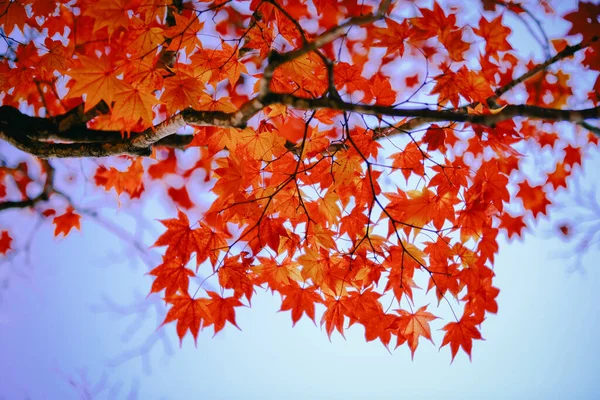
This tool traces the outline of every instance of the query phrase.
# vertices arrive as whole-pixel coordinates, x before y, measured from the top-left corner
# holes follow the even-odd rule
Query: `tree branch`
[[[525,105],[508,105],[495,114],[471,114],[464,112],[433,110],[425,108],[413,109],[349,103],[337,98],[332,98],[325,96],[312,99],[286,94],[269,93],[262,101],[257,98],[247,101],[237,112],[225,113],[218,111],[198,111],[189,108],[140,134],[135,135],[130,139],[122,139],[116,142],[86,143],[51,143],[31,140],[26,132],[37,129],[43,129],[43,134],[47,137],[53,135],[58,129],[54,126],[47,124],[51,121],[22,114],[16,109],[6,106],[0,107],[0,137],[22,150],[43,158],[54,157],[98,157],[127,154],[137,156],[147,156],[151,154],[152,147],[169,136],[174,135],[181,128],[187,125],[244,128],[249,120],[267,105],[284,104],[295,108],[308,110],[329,109],[359,113],[365,115],[400,117],[414,117],[423,118],[429,121],[441,121],[464,122],[492,127],[499,122],[517,117],[524,117],[549,121],[559,121],[582,122],[588,119],[600,119],[600,107],[578,110],[564,110]],[[79,131],[82,136],[88,137],[92,134],[81,128]],[[161,145],[169,143],[181,145],[179,140],[165,141]],[[389,134],[379,134],[379,137],[389,136]]]

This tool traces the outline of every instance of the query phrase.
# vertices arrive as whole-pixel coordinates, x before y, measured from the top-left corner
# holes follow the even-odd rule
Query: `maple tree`
[[[575,11],[555,11],[549,1],[484,0],[452,7],[440,0],[430,7],[417,1],[299,0],[204,1],[160,0],[63,1],[14,0],[0,2],[0,26],[4,52],[0,59],[0,138],[20,151],[0,159],[0,211],[17,208],[36,211],[54,224],[55,237],[80,229],[86,213],[65,189],[72,176],[60,175],[58,158],[98,158],[88,184],[115,194],[118,202],[145,200],[148,187],[164,191],[177,210],[173,218],[161,221],[165,229],[153,245],[164,250],[163,262],[151,270],[151,293],[163,293],[169,309],[164,324],[175,321],[178,337],[212,326],[216,335],[228,323],[237,327],[235,316],[240,307],[249,305],[258,287],[281,294],[281,311],[290,311],[293,325],[304,317],[320,321],[329,336],[356,324],[363,325],[366,339],[408,346],[414,357],[420,337],[434,342],[430,324],[441,321],[426,304],[415,304],[414,292],[422,287],[450,308],[455,318],[438,326],[454,360],[460,347],[469,355],[487,314],[497,312],[493,265],[500,231],[510,238],[521,237],[527,226],[548,213],[556,192],[566,187],[590,147],[598,145],[600,110],[600,5],[580,0]],[[512,47],[509,14],[526,23],[545,58],[534,57]],[[10,254],[17,233],[0,224],[0,255]],[[565,35],[548,35],[539,17],[570,26]],[[526,164],[540,152],[550,153],[533,170]],[[199,196],[210,190],[210,205],[201,204]],[[215,291],[202,286],[207,280],[219,289]],[[477,6],[477,12],[464,13],[463,8]]]

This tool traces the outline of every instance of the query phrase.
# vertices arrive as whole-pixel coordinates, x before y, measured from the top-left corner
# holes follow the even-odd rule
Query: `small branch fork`
[[[402,126],[402,131],[409,130],[415,125],[436,121],[469,123],[494,127],[498,122],[519,117],[549,121],[567,121],[589,125],[585,120],[600,119],[600,107],[577,110],[565,110],[525,105],[508,105],[492,114],[469,114],[467,107],[450,110],[437,110],[426,108],[404,108],[350,103],[331,95],[331,89],[320,98],[304,98],[289,94],[274,93],[270,89],[270,83],[276,68],[323,46],[342,36],[347,28],[372,23],[384,18],[392,1],[384,0],[376,13],[352,18],[340,25],[328,30],[309,41],[304,41],[300,48],[284,53],[271,52],[259,85],[259,94],[245,103],[236,112],[201,111],[188,108],[143,132],[132,133],[129,138],[123,138],[120,132],[94,130],[86,127],[86,123],[95,117],[109,112],[108,104],[101,102],[85,113],[83,104],[62,115],[50,118],[31,117],[10,106],[0,106],[0,138],[25,152],[44,158],[87,157],[101,157],[119,155],[150,156],[153,146],[184,147],[191,142],[192,135],[177,135],[178,130],[187,125],[244,128],[252,118],[267,106],[281,104],[298,109],[310,110],[329,109],[371,115],[406,118],[414,118]],[[553,63],[572,55],[577,51],[586,47],[600,38],[595,37],[587,42],[568,47],[543,63],[538,65],[500,89],[486,102],[492,108],[500,96]],[[398,129],[379,132],[378,138],[387,137],[397,133]]]

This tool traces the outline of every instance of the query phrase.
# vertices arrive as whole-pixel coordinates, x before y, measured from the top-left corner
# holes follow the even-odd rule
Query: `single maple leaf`
[[[226,322],[228,321],[237,328],[241,330],[237,324],[235,318],[235,307],[244,306],[237,297],[229,297],[225,298],[215,292],[207,291],[207,293],[211,299],[207,303],[208,308],[210,311],[212,319],[212,323],[214,324],[214,333],[215,335],[224,328]],[[205,324],[205,326],[209,326],[209,324]]]
[[[429,340],[433,343],[429,323],[431,321],[437,318],[439,318],[426,311],[428,306],[426,305],[419,308],[415,313],[411,313],[405,310],[396,310],[400,316],[397,320],[397,326],[398,338],[397,347],[408,341],[408,344],[411,351],[411,356],[414,360],[414,354],[419,342],[419,337],[422,336]]]
[[[92,2],[83,8],[84,14],[93,18],[94,20],[93,33],[103,28],[107,28],[109,35],[112,35],[116,30],[127,27],[130,22],[129,7],[131,3],[127,0],[107,0],[100,2]]]
[[[12,239],[7,230],[3,230],[0,235],[0,252],[4,255],[12,248],[11,245],[13,239]]]
[[[463,55],[470,47],[470,43],[464,42],[462,39],[462,30],[458,29],[451,29],[450,27],[446,27],[439,31],[438,34],[439,39],[446,49],[451,60],[457,62],[465,61]]]
[[[190,199],[188,191],[185,185],[178,189],[171,187],[168,189],[167,193],[177,206],[181,207],[188,210],[194,207],[194,203]]]
[[[347,91],[351,93],[353,92],[360,91],[366,92],[368,89],[368,80],[362,76],[362,70],[359,65],[354,65],[344,62],[339,62],[335,64],[334,71],[334,81],[338,90],[342,90],[345,85]]]
[[[254,292],[254,286],[253,279],[254,275],[250,271],[250,266],[243,262],[239,262],[236,257],[227,257],[218,271],[219,284],[226,289],[233,289],[235,297],[240,298],[243,294],[250,301]]]
[[[556,190],[561,187],[567,187],[566,179],[570,176],[572,170],[566,170],[564,162],[557,162],[554,172],[547,174],[547,182],[552,184],[553,189]]]
[[[64,214],[58,216],[53,219],[55,226],[54,236],[56,237],[62,233],[66,237],[72,229],[75,228],[80,231],[80,220],[81,216],[75,213],[73,208],[69,207]]]
[[[400,24],[390,18],[386,18],[385,20],[387,27],[385,28],[371,28],[370,32],[373,39],[372,47],[385,47],[387,48],[385,56],[393,56],[398,55],[402,57],[404,53],[404,41],[409,38],[411,31],[407,20],[405,20]]]
[[[582,34],[585,41],[592,39],[600,30],[600,22],[598,18],[600,15],[600,4],[594,4],[594,2],[585,2],[580,0],[578,5],[575,11],[564,16],[564,20],[571,22],[572,26],[569,32],[569,35]]]
[[[165,257],[175,257],[185,263],[190,259],[192,253],[197,252],[199,248],[205,247],[206,238],[203,231],[198,229],[191,229],[187,215],[182,211],[178,209],[178,218],[174,219],[159,220],[167,229],[157,240],[152,247],[168,246]]]
[[[153,122],[153,112],[152,108],[161,102],[145,88],[138,86],[124,85],[121,90],[114,94],[115,105],[112,110],[112,116],[117,119],[123,119],[127,125],[135,125],[141,119],[144,127],[152,126]]]
[[[400,169],[407,181],[412,173],[422,177],[425,173],[424,164],[424,155],[418,145],[413,142],[410,142],[403,151],[395,153],[387,158],[392,159],[392,167]]]
[[[151,293],[158,292],[165,289],[165,297],[173,297],[179,289],[184,293],[188,291],[189,283],[189,277],[195,276],[193,271],[185,267],[185,263],[181,262],[178,258],[171,258],[163,257],[163,263],[149,272],[150,275],[154,275],[156,277],[152,284]]]
[[[103,99],[109,105],[115,100],[117,93],[121,92],[125,89],[126,85],[123,81],[117,78],[119,74],[112,61],[108,57],[94,58],[80,55],[79,60],[80,66],[72,69],[68,71],[68,75],[72,78],[73,83],[67,97],[71,98],[85,95],[86,99],[84,109],[86,112],[97,104]]]
[[[431,92],[432,95],[437,94],[439,95],[439,103],[443,105],[450,101],[454,107],[458,107],[459,103],[459,94],[462,90],[460,77],[454,72],[446,68],[441,68],[445,72],[434,77],[436,83]]]
[[[452,362],[461,346],[468,355],[471,361],[472,339],[483,339],[479,331],[475,326],[476,322],[474,318],[466,316],[464,316],[457,322],[452,322],[443,327],[442,330],[446,331],[440,348],[450,344],[452,356]]]
[[[177,174],[177,158],[174,150],[169,148],[166,158],[159,160],[157,163],[150,165],[147,169],[148,174],[151,178],[156,180],[164,178],[168,174]]]
[[[173,17],[175,18],[175,25],[167,29],[164,34],[167,38],[171,39],[168,49],[172,51],[185,51],[189,54],[198,47],[201,47],[201,42],[198,36],[200,31],[203,29],[204,23],[199,21],[197,15],[193,13],[188,16],[184,16],[178,13],[173,13]]]
[[[389,78],[386,77],[379,73],[374,75],[370,81],[369,90],[371,91],[371,95],[375,100],[376,105],[386,106],[390,106],[395,103],[397,94],[392,88]]]
[[[291,310],[291,315],[294,327],[303,314],[305,314],[315,322],[315,304],[323,302],[322,298],[316,291],[316,287],[301,288],[295,281],[291,281],[292,283],[281,288],[280,291],[284,297],[280,311],[284,311]]]
[[[117,195],[121,195],[123,192],[128,193],[131,198],[139,198],[144,190],[143,180],[143,175],[144,169],[142,165],[142,158],[138,158],[130,164],[130,165],[125,171],[121,171],[113,167],[107,168],[104,166],[99,166],[95,173],[94,180],[97,186],[103,186],[107,192],[114,187]]]
[[[523,220],[523,216],[519,215],[514,217],[508,214],[509,213],[505,213],[501,215],[501,220],[499,228],[507,230],[506,231],[509,239],[515,236],[522,237],[522,231],[526,226]]]
[[[324,303],[326,307],[326,311],[323,313],[322,318],[320,323],[321,325],[325,324],[325,329],[328,336],[331,341],[331,334],[335,328],[345,339],[344,332],[344,320],[345,312],[343,303],[338,299],[331,297],[327,296]]]
[[[436,207],[436,195],[424,186],[421,191],[415,190],[407,191],[408,198],[404,200],[397,200],[388,205],[387,209],[396,221],[410,225],[418,229],[423,227],[432,221]]]
[[[165,301],[172,304],[161,326],[173,321],[177,321],[176,330],[181,344],[188,328],[192,334],[196,344],[198,334],[203,324],[211,324],[213,321],[208,305],[209,300],[205,298],[194,299],[186,291],[184,294],[178,294],[170,297],[166,297]]]
[[[511,33],[511,29],[502,24],[502,14],[495,19],[489,22],[485,17],[480,18],[479,29],[475,28],[474,32],[485,40],[486,52],[497,58],[497,52],[504,51],[508,51],[512,49],[512,46],[508,43],[507,38]]]
[[[564,164],[570,166],[571,168],[576,165],[580,165],[581,167],[582,159],[582,155],[581,148],[579,147],[574,147],[570,145],[564,149],[565,153],[564,159]]]
[[[525,209],[531,211],[535,219],[539,213],[546,215],[547,206],[551,204],[551,202],[547,197],[542,185],[531,187],[526,179],[524,182],[519,183],[519,190],[516,196],[522,199]]]
[[[161,102],[166,104],[168,113],[172,114],[190,107],[196,109],[200,109],[202,102],[210,101],[210,97],[206,92],[204,85],[200,80],[183,72],[177,71],[174,75],[165,80],[164,85],[165,89],[161,96]]]
[[[298,263],[287,258],[283,261],[279,262],[273,258],[257,257],[260,264],[253,269],[260,277],[261,281],[269,283],[270,288],[279,290],[280,288],[287,287],[294,284],[294,282],[303,281],[298,267]]]

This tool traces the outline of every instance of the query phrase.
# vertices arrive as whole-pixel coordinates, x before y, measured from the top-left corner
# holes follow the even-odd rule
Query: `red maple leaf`
[[[410,349],[412,358],[414,359],[414,353],[418,345],[419,337],[422,336],[429,340],[433,343],[429,322],[437,318],[436,316],[426,311],[427,305],[419,308],[415,313],[411,313],[404,310],[396,310],[400,316],[397,320],[398,330],[398,338],[397,347],[407,341]]]
[[[75,213],[74,209],[70,206],[63,215],[58,216],[53,219],[53,223],[55,224],[54,236],[60,235],[61,233],[66,237],[72,229],[75,228],[80,231],[80,222],[81,216]]]
[[[177,321],[176,329],[181,344],[188,329],[192,334],[196,343],[199,331],[203,325],[210,325],[213,321],[208,305],[208,300],[204,298],[193,299],[186,291],[184,294],[178,294],[164,299],[172,305],[165,318],[161,326],[172,321]]]
[[[468,355],[471,360],[472,340],[475,339],[483,339],[478,329],[475,327],[476,323],[475,318],[464,316],[457,322],[451,322],[442,328],[446,333],[444,337],[440,348],[449,344],[451,349],[452,357],[452,362],[461,346]]]
[[[526,210],[532,211],[534,217],[541,213],[545,215],[546,213],[547,206],[551,204],[550,200],[548,200],[547,196],[541,185],[531,187],[527,181],[523,182],[519,183],[519,189],[517,196],[522,199],[524,206]]]
[[[7,230],[3,230],[0,235],[0,251],[4,256],[7,252],[7,251],[11,249],[12,247],[11,248],[12,239]]]
[[[303,314],[305,314],[315,322],[315,304],[324,302],[321,297],[316,291],[315,287],[302,288],[292,280],[291,284],[281,289],[281,292],[284,297],[280,311],[284,311],[291,310],[291,314],[293,325],[294,325],[299,321]]]

